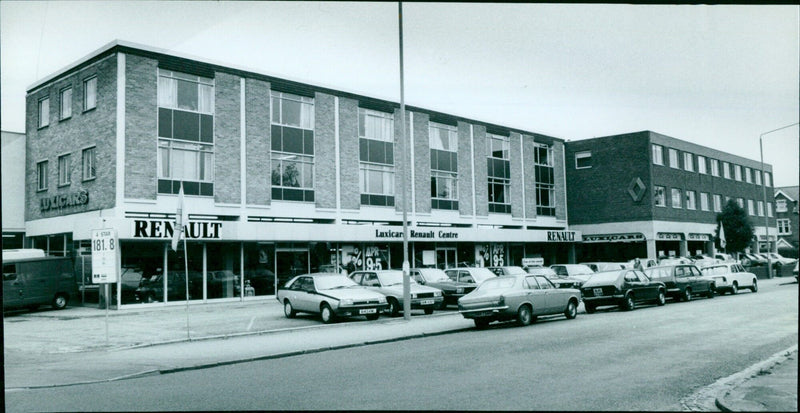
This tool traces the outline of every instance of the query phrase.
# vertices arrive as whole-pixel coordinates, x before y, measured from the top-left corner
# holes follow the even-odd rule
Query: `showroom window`
[[[458,210],[458,168],[457,159],[458,141],[457,126],[429,122],[429,136],[431,167],[431,207],[435,209]]]
[[[580,152],[575,153],[575,169],[584,169],[591,168],[592,164],[592,155],[591,151],[586,151]]]
[[[681,191],[681,190],[676,188],[672,188],[671,191],[671,206],[674,208],[682,208]]]
[[[272,163],[271,182],[271,195],[273,200],[279,200],[309,202],[315,201],[314,182],[314,156],[315,152],[314,141],[314,98],[276,91],[271,91],[271,105],[272,109],[271,130],[271,159]]]
[[[358,107],[359,125],[359,180],[362,205],[385,206],[395,206],[395,175],[394,152],[394,114]]]
[[[657,206],[665,207],[666,206],[665,195],[665,187],[661,186],[654,186],[654,205]]]
[[[652,146],[652,150],[653,164],[658,165],[663,165],[663,146],[654,144]]]

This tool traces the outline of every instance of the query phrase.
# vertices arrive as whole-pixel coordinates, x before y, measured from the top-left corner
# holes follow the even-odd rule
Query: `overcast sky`
[[[796,6],[592,5],[404,3],[403,8],[405,96],[407,104],[572,140],[649,130],[759,161],[759,134],[799,121],[800,8]],[[24,101],[26,88],[116,39],[164,49],[270,75],[400,102],[397,3],[241,2],[77,2],[55,1],[36,2],[0,1],[1,100],[3,130],[24,132]],[[764,162],[773,165],[775,186],[798,185],[800,152],[798,126],[764,136]]]

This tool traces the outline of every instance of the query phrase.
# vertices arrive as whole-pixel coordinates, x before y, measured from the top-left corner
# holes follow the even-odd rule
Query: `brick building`
[[[780,187],[774,188],[774,197],[776,218],[777,222],[778,246],[779,253],[784,256],[797,258],[800,245],[800,222],[798,218],[798,200],[800,197],[800,187],[795,186],[789,187]]]
[[[764,213],[770,217],[770,249],[775,250],[775,223],[771,201],[764,206],[762,182],[766,184],[768,194],[772,191],[772,166],[765,165],[766,177],[762,180],[760,162],[649,131],[565,142],[565,163],[568,191],[568,211],[571,228],[583,232],[583,244],[578,254],[579,261],[609,260],[614,261],[628,260],[635,257],[688,256],[715,252],[714,241],[717,235],[716,215],[729,199],[734,199],[748,213],[756,235],[763,243],[765,238]]]
[[[519,265],[522,258],[541,258],[545,264],[570,261],[582,234],[568,229],[562,139],[415,107],[407,107],[407,140],[397,139],[401,134],[401,114],[398,103],[292,81],[117,40],[30,87],[27,94],[26,227],[30,247],[66,251],[79,257],[88,254],[92,228],[115,228],[120,241],[123,281],[115,286],[114,300],[122,305],[136,302],[133,294],[140,276],[163,276],[163,288],[147,299],[164,302],[183,300],[183,245],[177,254],[169,248],[179,189],[183,186],[189,216],[187,254],[192,300],[237,299],[252,286],[256,297],[274,295],[276,286],[295,274],[333,268],[400,268],[402,261],[401,172],[407,177],[411,266]],[[410,142],[409,160],[413,168],[402,168],[403,142]]]

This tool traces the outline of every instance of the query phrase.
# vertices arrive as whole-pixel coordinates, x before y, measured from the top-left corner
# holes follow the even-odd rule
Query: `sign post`
[[[92,282],[98,284],[105,284],[106,328],[106,344],[109,345],[108,323],[109,305],[109,283],[115,283],[119,280],[120,259],[119,244],[116,230],[112,228],[106,228],[92,230],[91,250],[92,254]]]

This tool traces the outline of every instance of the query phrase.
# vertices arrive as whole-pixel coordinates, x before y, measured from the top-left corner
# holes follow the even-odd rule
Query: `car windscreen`
[[[428,282],[446,282],[451,281],[450,279],[444,271],[437,269],[426,269],[420,271]]]
[[[382,286],[386,287],[396,285],[403,285],[403,271],[391,271],[389,272],[378,273],[378,277]],[[416,284],[416,281],[412,278],[410,278],[410,284]]]
[[[489,270],[485,268],[478,268],[470,272],[473,278],[476,283],[480,284],[487,280],[497,278],[497,276]]]
[[[619,278],[621,273],[626,271],[610,271],[606,272],[601,272],[593,274],[590,278],[590,282],[594,284],[605,284],[612,283],[616,282]]]
[[[333,275],[327,276],[315,277],[314,282],[317,290],[327,290],[337,288],[345,288],[358,285],[354,281],[347,277],[342,275]]]
[[[481,284],[478,288],[479,290],[483,291],[495,289],[504,289],[512,287],[514,285],[516,278],[514,277],[494,277],[496,278],[487,280]]]

